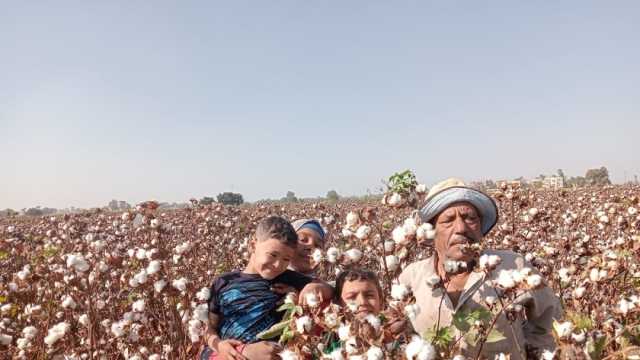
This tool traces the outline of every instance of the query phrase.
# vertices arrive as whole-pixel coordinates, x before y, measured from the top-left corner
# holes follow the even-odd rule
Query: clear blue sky
[[[561,168],[569,175],[583,175],[587,168],[607,165],[615,182],[640,174],[640,1],[575,1],[437,1],[269,1],[187,2],[139,1],[4,2],[0,18],[0,208],[19,208],[38,205],[57,207],[104,205],[113,198],[135,202],[153,198],[173,202],[231,190],[241,192],[248,200],[283,197],[288,189],[303,197],[323,195],[331,188],[342,194],[363,194],[395,171],[412,168],[427,185],[453,175],[464,179],[532,177]]]

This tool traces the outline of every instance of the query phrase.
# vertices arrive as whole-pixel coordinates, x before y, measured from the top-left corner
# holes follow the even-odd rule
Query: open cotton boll
[[[381,321],[379,317],[375,315],[371,314],[370,314],[365,317],[365,321],[371,325],[374,329],[376,331],[378,331],[380,329],[381,325]]]
[[[397,256],[393,255],[387,255],[385,258],[386,265],[388,271],[393,272],[397,270],[399,266],[400,261]]]
[[[308,316],[305,315],[295,320],[296,328],[297,331],[302,334],[307,333],[311,330],[313,323],[312,319]]]
[[[345,254],[350,261],[350,262],[355,263],[359,262],[361,260],[362,256],[362,252],[358,249],[352,248],[345,252]]]
[[[427,186],[424,184],[418,184],[415,189],[416,193],[421,194],[426,193],[427,191]]]
[[[388,197],[387,202],[388,204],[392,206],[396,206],[401,204],[403,200],[402,196],[399,194],[394,192],[391,196]]]
[[[408,360],[430,360],[435,359],[436,355],[436,351],[430,343],[418,336],[414,335],[411,341],[407,346],[405,350],[405,354]]]
[[[359,218],[358,214],[352,211],[348,213],[346,217],[346,221],[347,227],[353,228],[359,222]]]
[[[414,218],[411,217],[404,220],[403,226],[402,226],[404,230],[406,235],[409,236],[415,235],[418,227],[417,226]]]
[[[340,250],[334,247],[330,247],[327,251],[327,261],[330,263],[336,263],[338,259],[340,256]]]
[[[394,300],[402,301],[408,295],[410,291],[408,287],[406,285],[402,284],[393,284],[392,287],[391,291],[391,295]]]
[[[135,301],[132,305],[132,310],[136,312],[144,312],[145,307],[145,303],[144,299],[142,299]]]
[[[278,354],[280,356],[281,360],[299,360],[299,358],[297,354],[290,350],[286,349],[284,350]]]
[[[371,232],[371,228],[367,225],[361,225],[356,231],[355,235],[358,239],[363,240],[367,239],[369,236]]]
[[[323,258],[323,254],[321,250],[319,249],[315,249],[312,254],[311,256],[314,263],[318,264],[318,263],[322,262]]]
[[[152,275],[156,273],[160,270],[161,266],[161,261],[157,260],[151,260],[148,265],[146,271],[148,275]]]
[[[208,301],[210,297],[210,289],[206,287],[204,287],[200,289],[196,295],[196,298],[201,301]]]
[[[392,238],[395,243],[399,245],[404,245],[407,241],[407,235],[405,229],[401,226],[397,226],[392,232]]]

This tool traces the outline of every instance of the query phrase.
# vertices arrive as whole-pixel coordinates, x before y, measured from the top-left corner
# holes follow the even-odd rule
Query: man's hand
[[[224,340],[217,343],[217,352],[220,359],[225,360],[248,360],[248,358],[242,355],[236,348],[236,347],[244,345],[241,341],[232,339]]]
[[[392,335],[396,336],[401,334],[407,330],[408,328],[408,324],[407,320],[399,319],[389,324],[389,329]]]
[[[275,360],[279,359],[278,353],[282,350],[281,346],[276,343],[267,341],[263,341],[255,343],[246,345],[243,353],[248,359],[255,360]]]

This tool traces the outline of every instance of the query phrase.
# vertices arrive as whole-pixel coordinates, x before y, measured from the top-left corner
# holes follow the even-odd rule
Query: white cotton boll
[[[192,342],[193,343],[197,342],[200,338],[202,334],[202,322],[196,319],[193,319],[188,322],[188,329],[189,337]]]
[[[307,293],[305,296],[305,300],[307,305],[311,308],[313,308],[317,307],[320,303],[320,302],[316,294],[314,293]]]
[[[21,350],[25,350],[31,346],[31,344],[29,340],[24,338],[20,338],[16,340],[16,342],[17,348]],[[24,358],[24,356],[21,356],[19,355],[20,358]]]
[[[395,192],[389,196],[387,201],[389,205],[394,206],[400,205],[401,204],[403,200],[401,195]]]
[[[389,253],[394,251],[395,247],[395,242],[393,241],[385,241],[384,244],[384,248],[385,252]]]
[[[405,315],[412,321],[414,321],[420,312],[420,308],[419,305],[415,304],[405,305],[404,311]]]
[[[386,264],[388,271],[393,272],[397,270],[399,266],[400,261],[397,256],[393,255],[387,255],[385,258]]]
[[[414,218],[411,217],[404,220],[403,226],[402,226],[404,230],[406,235],[409,236],[415,235],[417,231],[417,226]]]
[[[417,240],[422,241],[429,239],[428,235],[431,230],[432,232],[433,228],[433,227],[431,223],[423,223],[417,228],[416,232],[416,236]]]
[[[431,360],[435,358],[436,354],[435,349],[426,341],[417,335],[413,335],[411,342],[407,346],[405,350],[405,354],[408,360]]]
[[[381,325],[381,321],[379,317],[375,315],[371,314],[370,314],[365,317],[365,321],[371,325],[374,329],[376,331],[378,331],[379,330]]]
[[[607,215],[604,215],[600,216],[598,220],[602,223],[605,224],[609,223],[609,217]]]
[[[129,220],[130,216],[131,215],[127,212],[126,212],[121,215],[121,217],[122,221],[126,221]]]
[[[29,265],[25,265],[23,269],[17,273],[17,277],[21,280],[24,281],[30,274],[30,267]]]
[[[512,271],[505,270],[501,270],[498,277],[497,282],[497,284],[501,287],[505,289],[510,289],[516,286],[516,281],[514,280],[513,273]]]
[[[497,303],[497,298],[493,296],[486,296],[484,300],[487,305],[491,306]]]
[[[584,287],[579,287],[573,290],[572,294],[575,299],[579,299],[583,297],[586,291],[586,288]]]
[[[406,240],[407,236],[405,229],[401,226],[397,226],[392,232],[392,238],[396,244],[400,245],[405,244],[407,239]]]
[[[210,289],[206,287],[204,287],[200,289],[196,295],[196,298],[201,301],[208,301],[210,297]]]
[[[25,339],[29,339],[30,340],[34,338],[38,333],[38,329],[33,326],[27,326],[22,330],[22,334]]]
[[[154,284],[154,290],[158,293],[159,293],[163,290],[167,283],[164,279],[163,279],[156,281]]]
[[[96,306],[98,310],[99,310],[103,309],[106,305],[105,301],[101,300],[97,300],[99,301],[96,301]]]
[[[352,211],[351,211],[347,214],[346,219],[346,223],[347,227],[353,228],[359,222],[359,218],[358,214]]]
[[[161,266],[161,261],[157,260],[152,260],[147,267],[146,271],[148,275],[152,275],[156,273],[160,270]]]
[[[150,223],[151,228],[157,228],[161,224],[159,219],[155,218],[151,220]]]
[[[142,299],[135,301],[132,305],[132,310],[136,312],[144,312],[145,308],[145,303],[144,299]]]
[[[330,247],[327,251],[327,261],[330,263],[336,263],[338,259],[340,256],[340,250],[334,247]]]
[[[52,327],[48,330],[48,334],[43,341],[49,346],[51,346],[59,340],[66,334],[70,327],[69,323],[64,322],[60,322]]]
[[[338,318],[337,314],[331,312],[327,312],[324,316],[324,323],[327,327],[332,329],[338,326]]]
[[[133,288],[135,288],[139,286],[140,284],[136,278],[135,279],[135,276],[128,281],[128,285]]]
[[[84,314],[79,317],[78,321],[81,325],[86,326],[89,324],[89,318],[87,314]]]
[[[183,277],[183,278],[178,279],[173,281],[172,284],[173,287],[182,292],[183,292],[186,290],[186,286],[188,282],[188,280]]]
[[[140,248],[136,250],[135,256],[138,260],[142,260],[146,258],[146,250]]]
[[[302,334],[305,333],[309,332],[311,329],[313,324],[312,319],[308,316],[303,316],[295,320],[296,328],[297,331]]]
[[[351,337],[344,343],[344,347],[348,355],[354,355],[358,350],[357,345],[357,341],[355,337]],[[348,358],[351,359],[351,357]]]
[[[537,208],[533,207],[528,210],[528,214],[532,217],[535,217],[539,212]]]
[[[356,231],[355,235],[358,239],[363,240],[367,239],[369,236],[371,232],[371,230],[370,226],[366,225],[361,225]]]
[[[8,284],[9,286],[9,290],[12,292],[14,292],[18,290],[19,288],[17,284],[13,282],[12,282]]]
[[[344,360],[344,357],[341,349],[336,349],[338,350],[335,350],[329,354],[329,359],[332,360]]]
[[[121,321],[119,321],[112,324],[110,329],[112,334],[116,337],[121,337],[124,335],[125,331],[125,323]]]
[[[467,360],[465,359],[467,358],[462,355],[456,355],[451,359],[454,360]]]
[[[344,324],[339,327],[338,332],[339,339],[342,341],[346,341],[350,336],[350,325],[348,324]]]
[[[450,273],[457,273],[459,269],[459,265],[458,261],[450,260],[445,260],[443,266],[445,272]]]
[[[297,354],[290,350],[286,349],[284,350],[278,354],[280,356],[281,360],[299,360],[299,358]]]
[[[629,207],[627,210],[628,214],[632,216],[636,215],[638,212],[636,208],[634,207]]]
[[[416,193],[421,194],[426,193],[427,191],[427,186],[424,184],[418,184],[415,188]]]
[[[391,291],[391,295],[394,300],[402,301],[408,295],[410,291],[408,287],[406,285],[402,284],[393,284],[392,287]]]
[[[633,304],[624,299],[621,299],[618,304],[616,311],[626,316],[629,311],[630,310],[634,308]]]
[[[528,276],[526,279],[527,285],[531,288],[536,288],[541,286],[542,284],[542,278],[541,276],[537,274],[535,274]]]
[[[579,344],[584,342],[586,339],[586,334],[584,330],[577,334],[573,333],[572,332],[571,336],[574,342],[579,343]]]
[[[161,360],[161,356],[158,354],[153,354],[149,356],[148,360]]]
[[[495,267],[501,263],[501,258],[497,255],[492,255],[484,254],[480,256],[479,261],[479,265],[481,270],[485,270],[489,271],[494,269]]]
[[[314,263],[318,264],[318,263],[322,262],[323,258],[323,254],[321,250],[319,249],[315,249],[312,254],[311,256]]]
[[[67,268],[73,268],[75,271],[80,272],[84,272],[88,270],[89,269],[89,265],[85,259],[81,254],[68,254],[66,260]]]
[[[350,230],[346,228],[344,228],[341,233],[343,237],[348,238],[354,235],[354,233]]]
[[[180,255],[188,251],[191,247],[191,243],[187,242],[185,242],[175,247],[175,252]]]
[[[572,333],[574,328],[574,326],[571,322],[567,321],[565,322],[555,322],[553,323],[553,327],[555,331],[559,338],[563,338],[565,339],[569,337]]]
[[[76,303],[73,298],[67,295],[67,296],[64,297],[62,303],[62,307],[66,309],[67,308],[75,309],[76,305],[77,307]]]
[[[375,346],[371,346],[367,351],[366,356],[367,356],[367,360],[381,360],[385,357],[381,348]]]
[[[194,310],[194,318],[195,318],[203,322],[208,322],[208,305],[206,304],[199,304]]]
[[[5,304],[0,307],[0,312],[4,314],[9,313],[11,311],[12,307],[12,305],[10,304]]]
[[[135,275],[134,274],[134,278],[138,284],[142,284],[146,283],[147,279],[147,273],[145,269],[142,269],[140,272]]]
[[[13,337],[5,334],[1,334],[0,332],[0,345],[4,345],[7,346],[12,343]]]
[[[359,262],[361,260],[362,256],[362,252],[358,249],[352,248],[345,252],[345,254],[350,261],[350,262],[355,263]]]

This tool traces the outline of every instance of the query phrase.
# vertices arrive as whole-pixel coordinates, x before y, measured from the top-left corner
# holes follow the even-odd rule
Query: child
[[[383,292],[377,276],[373,272],[360,269],[350,269],[342,272],[337,276],[335,290],[336,299],[338,303],[343,306],[350,305],[354,307],[356,318],[363,319],[369,314],[377,315],[383,310]]]
[[[242,271],[234,271],[220,275],[213,283],[209,305],[209,324],[206,336],[206,342],[209,348],[203,352],[201,359],[216,358],[211,349],[215,350],[220,358],[232,358],[245,359],[241,354],[246,344],[256,342],[258,333],[268,329],[281,320],[282,313],[275,312],[284,295],[272,292],[272,285],[278,283],[290,286],[299,291],[313,280],[308,277],[287,269],[291,260],[295,255],[298,237],[291,224],[281,217],[273,216],[265,219],[260,222],[250,243],[251,254],[247,267]]]

